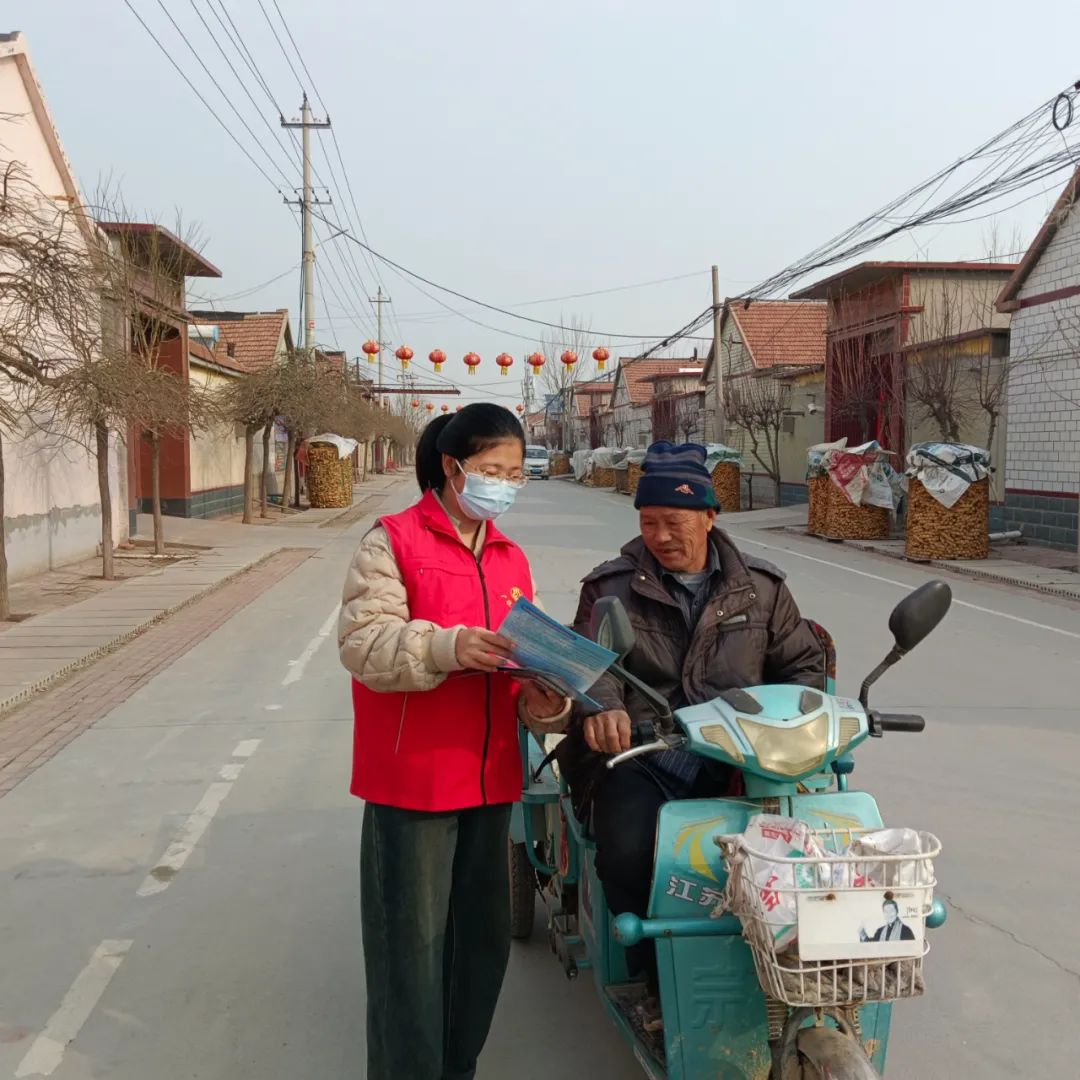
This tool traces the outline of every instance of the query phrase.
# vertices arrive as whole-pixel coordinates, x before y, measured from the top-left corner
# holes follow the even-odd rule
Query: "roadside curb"
[[[23,688],[18,692],[0,701],[0,716],[25,704],[32,698],[115,651],[178,612],[195,603],[265,563],[270,558],[290,548],[282,547],[266,551],[250,563],[232,571],[218,580],[172,606],[163,610],[129,630]]]
[[[997,583],[1070,600],[1080,602],[1080,587],[1058,586],[1028,581],[1021,578],[992,573],[967,566],[961,566],[947,560],[919,560],[909,559],[902,553],[894,553],[857,540],[828,539],[816,536],[797,526],[782,526],[784,532],[807,539],[824,543],[845,545],[856,550],[921,567],[929,566],[973,579],[990,583]]]

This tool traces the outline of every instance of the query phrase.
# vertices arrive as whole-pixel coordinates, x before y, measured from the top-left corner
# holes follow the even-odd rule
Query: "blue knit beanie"
[[[705,467],[706,453],[704,446],[696,444],[675,445],[669,442],[655,442],[647,451],[638,485],[634,504],[636,509],[652,506],[697,510],[720,509],[712,484],[710,475]]]

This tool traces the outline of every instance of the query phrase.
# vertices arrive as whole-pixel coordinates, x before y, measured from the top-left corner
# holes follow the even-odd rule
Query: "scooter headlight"
[[[814,771],[824,763],[829,747],[829,715],[825,711],[813,719],[797,726],[768,726],[743,717],[738,718],[737,723],[753,749],[759,765],[765,770],[774,774],[789,777],[801,776]]]

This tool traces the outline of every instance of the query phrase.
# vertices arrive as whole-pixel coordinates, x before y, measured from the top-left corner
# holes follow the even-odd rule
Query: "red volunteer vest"
[[[460,672],[451,674],[439,687],[426,692],[376,693],[353,680],[354,752],[351,793],[367,801],[413,810],[444,811],[519,800],[522,780],[518,743],[515,682],[507,676]],[[520,548],[488,523],[485,542],[478,558],[464,545],[435,495],[429,491],[414,507],[382,519],[406,587],[410,617],[449,627],[460,625],[497,629],[518,597],[532,598],[532,579],[528,561]]]

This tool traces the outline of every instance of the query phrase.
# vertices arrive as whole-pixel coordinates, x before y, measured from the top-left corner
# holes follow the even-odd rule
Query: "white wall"
[[[1075,493],[1080,482],[1080,294],[1069,298],[1020,309],[1013,314],[1011,327],[1006,464],[1007,487],[1052,493]],[[1072,209],[1020,291],[1020,300],[1080,283],[1080,210]]]
[[[4,433],[6,480],[4,523],[11,581],[97,553],[100,531],[100,512],[95,459],[85,448],[73,443],[46,439],[25,426],[18,433]],[[70,190],[70,179],[59,170],[17,65],[22,61],[8,47],[7,55],[0,54],[0,112],[15,114],[15,120],[0,122],[0,167],[11,161],[19,162],[31,182],[48,196],[59,196]],[[126,483],[120,483],[127,470],[122,442],[114,438],[110,474],[112,491],[114,539],[119,540],[127,535]]]

